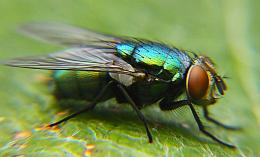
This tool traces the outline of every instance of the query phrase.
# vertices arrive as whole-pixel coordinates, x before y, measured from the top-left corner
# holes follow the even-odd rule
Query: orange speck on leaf
[[[20,155],[16,155],[13,157],[27,157],[25,155],[21,154]]]
[[[55,115],[59,116],[63,116],[69,113],[67,112],[69,111],[63,111],[59,112]]]
[[[37,131],[41,131],[45,130],[49,131],[58,132],[60,131],[60,129],[57,125],[50,127],[52,126],[48,126],[50,125],[48,124],[44,125],[42,127],[36,128],[34,129]]]
[[[19,132],[15,134],[14,139],[22,139],[30,137],[32,134],[32,132],[30,131],[21,131],[23,132]]]
[[[85,156],[91,156],[93,153],[93,149],[94,149],[96,145],[94,144],[87,144],[86,147],[85,154],[84,152]]]

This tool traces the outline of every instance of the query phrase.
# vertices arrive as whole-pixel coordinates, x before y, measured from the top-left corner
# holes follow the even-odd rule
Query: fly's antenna
[[[231,79],[231,77],[226,75],[223,75],[222,78],[225,79]]]

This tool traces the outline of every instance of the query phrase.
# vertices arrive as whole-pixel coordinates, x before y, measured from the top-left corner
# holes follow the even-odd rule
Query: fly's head
[[[224,95],[224,91],[227,90],[226,84],[225,83],[222,77],[218,75],[215,68],[213,63],[208,57],[202,56],[197,56],[194,60],[194,61],[191,67],[189,68],[186,79],[186,89],[189,99],[194,103],[200,105],[208,105],[213,104],[217,101],[216,100],[220,95]]]

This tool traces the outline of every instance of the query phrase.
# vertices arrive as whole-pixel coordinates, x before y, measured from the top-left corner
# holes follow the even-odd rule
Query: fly
[[[45,56],[40,56],[12,59],[4,63],[9,66],[36,69],[54,70],[52,75],[55,86],[54,93],[58,99],[64,99],[69,98],[85,100],[92,102],[87,107],[49,126],[55,126],[80,114],[95,108],[96,104],[114,97],[117,99],[118,103],[129,103],[136,113],[138,117],[144,124],[149,142],[152,143],[153,139],[148,126],[145,116],[142,114],[141,109],[159,101],[159,106],[161,110],[166,111],[173,110],[186,105],[190,108],[192,114],[201,132],[215,141],[227,147],[235,148],[235,146],[221,140],[206,130],[195,109],[194,104],[202,107],[206,119],[226,129],[235,129],[237,128],[225,125],[210,117],[207,106],[216,103],[218,95],[223,95],[227,88],[223,78],[217,73],[213,63],[208,57],[187,52],[161,43],[135,38],[115,37],[68,25],[55,23],[32,23],[22,27],[21,31],[31,37],[53,43],[66,45],[72,48]],[[183,94],[187,97],[179,101],[178,97]]]

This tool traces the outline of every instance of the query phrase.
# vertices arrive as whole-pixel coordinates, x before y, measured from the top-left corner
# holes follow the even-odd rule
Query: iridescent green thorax
[[[145,43],[129,42],[126,42],[116,45],[116,49],[120,56],[125,59],[132,62],[132,64],[136,66],[137,68],[139,67],[144,68],[146,69],[148,73],[155,75],[163,79],[167,80],[171,80],[173,81],[184,78],[184,75],[191,63],[191,58],[184,52],[176,48],[171,48],[159,43]]]

